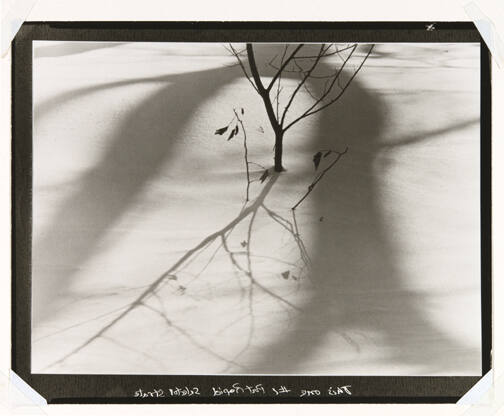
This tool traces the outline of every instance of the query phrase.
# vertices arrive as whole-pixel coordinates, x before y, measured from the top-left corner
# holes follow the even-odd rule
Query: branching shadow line
[[[431,131],[402,138],[397,143],[387,144],[380,141],[384,123],[386,105],[377,94],[371,95],[355,79],[351,91],[340,104],[322,113],[315,139],[317,149],[334,146],[334,137],[327,132],[335,131],[341,146],[350,145],[352,150],[339,167],[337,177],[327,179],[324,190],[314,190],[315,209],[324,209],[325,222],[333,220],[334,231],[319,234],[315,241],[312,275],[314,286],[312,294],[301,306],[303,312],[299,314],[292,329],[254,353],[253,363],[248,365],[252,374],[299,374],[306,363],[333,330],[358,353],[354,359],[362,362],[362,372],[366,367],[366,356],[360,357],[361,350],[348,331],[377,333],[381,336],[382,358],[384,362],[416,369],[415,375],[437,373],[441,371],[463,372],[469,361],[464,353],[469,349],[442,330],[426,316],[424,300],[406,287],[399,269],[396,251],[383,218],[379,182],[373,173],[374,159],[384,150],[418,143],[434,136],[469,127],[480,119],[462,121]],[[324,358],[328,368],[337,369],[346,359],[338,359],[338,350]],[[344,197],[344,201],[335,196]]]
[[[140,306],[145,305],[145,301],[154,294],[161,283],[168,277],[172,275],[187,261],[192,258],[195,253],[197,253],[220,238],[225,238],[226,233],[242,221],[249,216],[254,217],[278,178],[278,174],[274,172],[255,200],[238,214],[235,218],[222,228],[206,237],[191,249],[186,251],[184,255],[162,274],[144,291],[123,311],[86,341],[47,367],[47,369],[63,362],[80,351],[99,338],[131,312]],[[296,307],[256,281],[253,277],[251,273],[248,273],[252,283],[272,296],[284,302],[295,309]],[[249,240],[250,242],[251,229],[249,227]]]
[[[329,320],[326,326],[320,326],[310,331],[310,336],[306,336],[307,327],[314,323],[314,319],[320,317],[324,303],[320,300],[327,299],[327,293],[338,295],[334,284],[327,283],[318,285],[324,293],[317,291],[303,308],[303,312],[298,319],[293,330],[288,334],[270,344],[258,355],[264,357],[248,368],[252,373],[285,372],[295,371],[296,363],[300,363],[310,355],[317,342],[334,327],[352,345],[352,340],[344,333],[345,328],[366,328],[373,323],[363,321],[362,316],[352,317],[345,322],[340,319],[333,321]],[[402,286],[402,282],[394,264],[393,252],[386,237],[386,231],[380,221],[381,217],[377,202],[379,198],[375,193],[372,183],[359,183],[358,188],[365,197],[359,199],[363,216],[371,221],[368,230],[354,230],[374,239],[381,255],[386,283],[395,285],[399,291]],[[112,326],[143,302],[169,274],[196,252],[221,236],[223,232],[230,229],[249,215],[257,211],[249,210],[252,206],[257,210],[264,201],[257,205],[259,198],[224,228],[210,235],[189,251],[173,266],[153,283],[133,304],[86,342],[53,364],[54,365],[77,353],[103,334]],[[371,136],[370,131],[362,135],[358,140],[371,147],[370,154],[375,156],[380,148],[389,146],[381,146],[375,141],[379,135],[380,117],[378,109],[381,104],[373,97],[367,96],[356,81],[354,87],[360,96],[359,103],[365,103],[373,118],[370,122],[373,128]],[[416,325],[423,326],[425,330],[442,342],[451,347],[456,347],[456,343],[437,330],[424,318],[421,310],[411,302],[403,313]],[[328,137],[320,137],[327,132],[331,125],[329,113],[337,112],[336,107],[334,111],[325,111],[319,130],[318,141],[325,143]],[[391,343],[395,342],[393,335],[395,329],[392,324],[382,325],[381,330]],[[337,300],[342,301],[338,308],[347,314],[356,307],[337,295]],[[318,257],[332,247],[330,240],[318,241]],[[331,278],[331,270],[319,271],[316,280]],[[266,196],[274,182],[272,177],[260,194]],[[317,199],[319,205],[324,207],[324,195],[320,193]],[[406,142],[413,143],[426,137],[410,137]],[[366,165],[371,168],[372,156]],[[359,249],[358,245],[353,244],[350,248]],[[361,281],[365,288],[368,283]],[[354,269],[356,265],[350,265],[350,269]],[[461,126],[453,126],[448,129],[457,128]],[[356,184],[343,180],[350,185]],[[374,286],[370,285],[368,289],[372,290]],[[260,286],[264,291],[269,289]],[[247,258],[250,262],[250,253]]]
[[[39,234],[33,245],[33,256],[34,272],[42,273],[44,278],[33,279],[32,316],[35,324],[44,320],[52,313],[50,305],[54,296],[72,285],[75,272],[93,253],[111,225],[119,220],[149,179],[155,175],[161,167],[171,157],[177,143],[180,139],[179,133],[197,106],[223,86],[239,75],[239,70],[225,70],[219,68],[174,75],[108,83],[61,94],[35,108],[36,118],[40,120],[45,114],[72,99],[109,88],[123,87],[132,83],[159,82],[174,82],[148,98],[132,111],[132,116],[126,117],[122,126],[105,141],[111,144],[93,169],[84,174],[77,184],[76,189],[60,204],[52,220]],[[44,265],[59,265],[62,261],[73,266],[73,271],[44,271]],[[197,88],[199,94],[187,94]],[[182,95],[186,100],[178,100]]]

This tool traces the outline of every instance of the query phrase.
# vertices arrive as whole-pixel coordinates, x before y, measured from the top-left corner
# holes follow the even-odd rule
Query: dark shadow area
[[[338,334],[359,354],[358,339],[354,340],[347,333],[376,334],[375,342],[383,353],[383,363],[390,363],[390,367],[408,365],[416,369],[414,374],[419,375],[456,371],[472,368],[480,356],[438,329],[437,325],[426,317],[428,304],[424,295],[419,295],[405,287],[398,265],[394,243],[385,223],[381,206],[381,197],[377,192],[378,179],[373,170],[374,160],[383,149],[419,142],[437,134],[458,129],[479,121],[474,119],[456,126],[413,135],[394,145],[384,145],[386,138],[382,136],[387,105],[378,94],[368,93],[357,77],[341,101],[323,112],[314,138],[317,148],[350,149],[345,156],[311,196],[324,219],[324,232],[317,233],[312,254],[311,279],[314,283],[314,292],[306,303],[299,306],[303,309],[294,325],[268,346],[256,354],[258,360],[248,369],[252,373],[295,374],[330,334]],[[337,349],[327,357],[319,357],[327,362],[327,368],[338,368],[339,354]],[[367,365],[374,366],[377,361],[369,362],[363,354],[361,368],[364,373]],[[288,139],[286,139],[285,152],[289,152]],[[306,172],[307,178],[314,173]]]
[[[71,286],[74,274],[95,250],[110,226],[121,218],[147,181],[156,175],[161,166],[174,156],[173,150],[179,140],[183,140],[179,133],[199,105],[232,79],[240,75],[239,68],[218,68],[209,70],[138,80],[116,82],[65,93],[34,109],[38,116],[65,103],[79,95],[138,82],[167,82],[168,86],[160,88],[158,92],[144,101],[140,102],[112,136],[103,140],[110,145],[102,158],[93,169],[79,179],[78,187],[59,208],[52,223],[43,231],[33,247],[33,262],[36,266],[37,277],[33,279],[33,295],[32,316],[35,323],[40,322],[51,315],[54,300]],[[74,270],[69,270],[67,265],[72,265]]]
[[[157,83],[168,83],[173,81],[176,76],[172,76],[150,77],[129,79],[118,81],[104,83],[70,90],[52,97],[36,105],[34,109],[34,114],[35,120],[44,118],[43,117],[47,114],[58,109],[62,105],[64,105],[71,101],[90,94],[97,93],[114,88],[119,88],[136,84]]]
[[[295,374],[329,334],[337,334],[359,352],[359,346],[345,332],[358,331],[378,335],[376,342],[383,346],[384,362],[400,366],[406,364],[418,368],[417,375],[446,371],[460,371],[472,362],[465,353],[467,349],[438,329],[435,323],[426,318],[426,300],[406,288],[398,268],[394,245],[384,220],[373,164],[376,157],[386,147],[383,135],[386,104],[377,94],[372,94],[362,86],[357,77],[339,103],[323,112],[313,138],[316,147],[342,150],[348,145],[348,153],[310,196],[323,217],[325,232],[317,233],[312,250],[310,279],[313,283],[313,293],[301,307],[297,320],[261,351],[253,353],[257,360],[246,368],[246,373],[279,374]],[[118,131],[105,140],[110,146],[95,168],[80,180],[78,189],[60,207],[54,221],[35,243],[33,251],[39,274],[33,281],[34,304],[33,317],[39,321],[51,315],[50,302],[73,283],[74,273],[62,267],[71,263],[77,269],[92,254],[110,226],[122,216],[149,179],[155,176],[163,164],[176,155],[176,145],[182,138],[179,133],[201,103],[216,94],[220,88],[242,75],[240,68],[231,67],[128,82],[171,82],[155,94],[137,105]],[[96,339],[131,310],[142,304],[141,298],[70,354],[77,352]],[[294,182],[313,176],[313,171],[290,172],[281,173]],[[44,111],[54,108],[76,95],[74,91],[47,103]],[[330,357],[324,358],[329,368],[338,368],[338,353],[336,349]],[[121,86],[121,82],[84,89],[78,94],[86,94],[103,88]],[[201,240],[203,245],[222,236],[221,230]],[[430,136],[420,134],[404,139],[412,144]],[[153,289],[168,276],[175,265],[163,275],[153,280]],[[274,207],[264,207],[264,197],[256,205],[268,211]],[[280,220],[274,211],[270,211],[271,220]],[[289,140],[286,136],[284,152],[289,152]],[[361,367],[366,368],[366,359],[363,355]],[[233,367],[239,372],[243,373],[243,368]],[[234,253],[228,252],[232,263]]]

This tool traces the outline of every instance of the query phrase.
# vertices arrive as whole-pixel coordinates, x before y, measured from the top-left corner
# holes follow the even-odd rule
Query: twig
[[[269,84],[266,88],[266,91],[270,91],[278,77],[282,75],[281,74],[284,69],[295,56],[300,49],[305,45],[303,44],[299,44],[289,56],[281,65],[277,72],[273,77]]]
[[[302,79],[295,89],[291,95],[289,100],[287,104],[284,109],[281,119],[280,124],[283,127],[286,116],[291,105],[297,93],[300,89],[305,83],[317,66],[319,61],[321,57],[329,47],[325,48],[325,44],[322,44],[318,55],[309,69],[304,75]]]
[[[259,92],[257,87],[252,80],[245,67],[240,57],[240,52],[237,52],[234,48],[230,42],[229,46],[231,50],[231,52],[236,58],[242,70],[242,71],[247,79],[256,91],[257,92]]]
[[[260,164],[255,162],[249,161],[248,163],[256,166],[262,169],[262,170],[266,170],[267,168]]]
[[[330,48],[332,46],[336,47],[334,52],[325,53],[320,57],[322,58],[329,57],[349,49],[353,48],[354,44],[350,45],[352,46],[347,46],[341,49],[337,49],[337,46],[334,44],[330,44]],[[314,55],[310,56],[296,56],[295,59],[310,59],[317,58],[318,55]],[[328,50],[329,48],[325,49]]]
[[[237,120],[240,124],[242,129],[244,140],[243,139],[244,149],[244,158],[246,170],[246,177],[247,181],[246,192],[246,202],[250,201],[249,200],[249,191],[251,182],[250,179],[249,163],[248,158],[248,154],[247,137],[246,130],[244,124],[242,120],[239,116],[235,108],[233,111]]]
[[[317,178],[309,185],[307,190],[303,197],[290,209],[294,210],[302,203],[313,190],[318,183],[324,176],[339,160],[348,150],[348,146],[343,152],[333,152],[337,154],[337,156],[333,162],[319,174]]]
[[[364,58],[361,62],[359,66],[354,72],[339,94],[333,99],[323,106],[311,111],[307,114],[309,116],[321,111],[338,100],[343,94],[356,76],[361,69],[371,53],[374,47],[374,45],[372,45]]]
[[[305,118],[321,111],[337,101],[344,93],[363,66],[373,49],[375,45],[372,45],[366,55],[343,88],[335,97],[323,105],[318,108],[314,108],[322,101],[326,98],[331,91],[338,78],[346,64],[356,49],[352,49],[352,51],[346,59],[336,74],[329,87],[327,91],[320,97],[319,101],[316,102],[302,114],[287,125],[283,130],[286,131],[295,124]]]
[[[282,78],[282,74],[281,72],[278,78],[278,79],[276,95],[276,117],[278,120],[279,116],[279,110],[280,94],[282,90],[281,84]],[[284,47],[283,53],[281,59],[280,65],[282,66],[284,62],[286,53],[288,49],[288,45],[287,43]]]

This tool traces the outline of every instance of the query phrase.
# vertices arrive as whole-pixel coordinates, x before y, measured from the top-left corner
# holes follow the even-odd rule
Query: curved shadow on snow
[[[91,94],[98,93],[115,88],[119,88],[139,84],[176,82],[178,75],[166,75],[168,76],[138,78],[121,80],[121,81],[108,82],[101,84],[96,84],[89,86],[70,90],[56,95],[37,104],[34,108],[34,120],[42,120],[47,114],[58,109],[60,106],[65,105],[69,102]]]
[[[350,151],[311,195],[324,218],[323,228],[332,232],[318,232],[314,241],[312,279],[315,288],[305,303],[296,321],[265,348],[256,353],[257,360],[247,368],[247,373],[298,373],[304,362],[316,353],[317,347],[329,336],[341,336],[358,350],[358,341],[345,333],[359,332],[377,335],[376,342],[383,346],[383,360],[391,365],[409,364],[419,367],[418,374],[435,372],[440,369],[460,371],[471,360],[460,353],[463,347],[440,331],[425,316],[425,305],[420,297],[406,288],[398,270],[395,249],[383,218],[373,164],[382,147],[381,143],[385,104],[378,95],[369,93],[356,78],[340,103],[323,112],[314,139],[317,147],[341,150],[348,145]],[[40,320],[51,314],[50,301],[57,292],[69,286],[78,267],[99,249],[99,245],[108,228],[126,211],[143,187],[176,152],[182,128],[200,104],[241,73],[239,67],[215,69],[157,78],[157,81],[174,81],[136,106],[119,130],[105,141],[112,144],[94,169],[84,176],[75,192],[61,206],[54,220],[34,247],[34,258],[41,272],[34,281],[34,317]],[[293,182],[311,176],[314,172],[286,172],[286,176]],[[338,368],[338,350],[332,357],[322,358],[330,368]],[[75,270],[64,269],[54,272],[54,265],[74,264]],[[85,94],[108,86],[104,85],[80,92]],[[61,96],[62,101],[73,97]],[[285,148],[289,151],[287,137]],[[425,138],[416,136],[415,141]],[[51,106],[61,103],[56,101]]]
[[[311,279],[315,286],[310,297],[300,306],[302,310],[294,324],[269,345],[254,354],[256,360],[249,368],[250,373],[265,374],[303,374],[303,365],[309,358],[323,364],[318,367],[331,369],[345,368],[345,361],[340,360],[337,346],[333,351],[323,350],[328,356],[317,356],[317,347],[330,337],[341,342],[353,351],[351,368],[360,368],[360,374],[365,374],[366,368],[388,367],[393,375],[395,365],[403,376],[405,367],[410,368],[413,375],[471,372],[480,363],[478,354],[440,330],[426,315],[429,305],[426,298],[407,288],[398,268],[397,250],[383,214],[382,196],[378,193],[380,178],[376,176],[375,161],[380,152],[395,145],[406,145],[428,139],[434,135],[463,128],[478,121],[474,120],[423,134],[413,135],[394,145],[387,145],[383,133],[386,105],[379,95],[368,92],[361,84],[358,75],[341,101],[323,112],[314,139],[316,148],[342,150],[348,145],[348,152],[311,195],[317,215],[323,216],[324,220],[313,241]],[[372,359],[366,353],[360,354],[359,341],[377,346]],[[303,177],[310,177],[314,172],[305,172],[290,177],[292,181],[304,182]],[[289,151],[287,137],[284,151]]]
[[[73,279],[81,264],[100,250],[100,244],[109,227],[120,219],[145,185],[170,158],[174,157],[177,143],[184,139],[180,135],[181,130],[199,105],[233,78],[240,75],[240,68],[219,68],[209,70],[145,79],[118,82],[85,88],[56,97],[36,111],[40,116],[76,97],[106,89],[141,82],[171,82],[153,95],[136,105],[119,129],[103,141],[111,144],[97,164],[79,180],[74,191],[59,207],[52,222],[40,234],[40,238],[33,244],[33,263],[37,268],[37,278],[33,280],[32,318],[35,323],[50,317],[53,311],[54,299],[70,287]]]

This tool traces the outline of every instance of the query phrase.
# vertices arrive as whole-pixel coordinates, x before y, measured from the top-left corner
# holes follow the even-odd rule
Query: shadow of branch
[[[181,334],[197,347],[228,364],[242,368],[235,360],[246,351],[250,345],[254,332],[254,288],[258,289],[285,305],[299,312],[300,308],[268,288],[258,281],[253,274],[252,261],[253,256],[250,249],[253,236],[254,225],[258,212],[262,209],[277,223],[287,230],[297,244],[304,267],[308,267],[310,262],[308,253],[295,224],[295,215],[293,211],[294,223],[288,220],[265,206],[265,200],[279,177],[279,173],[274,172],[253,201],[243,207],[237,216],[223,227],[204,238],[195,246],[187,251],[168,269],[154,281],[132,302],[112,320],[84,342],[56,361],[46,367],[46,369],[62,363],[105,335],[109,330],[123,320],[134,310],[140,307],[144,307],[163,318],[166,324]],[[146,301],[152,297],[158,297],[158,291],[164,283],[177,273],[181,268],[215,242],[221,242],[217,248],[210,257],[205,266],[196,276],[197,279],[212,261],[219,250],[223,248],[236,272],[249,278],[247,288],[242,287],[242,296],[247,295],[250,323],[248,339],[244,348],[232,359],[228,359],[205,346],[194,338],[188,331],[174,323],[165,312],[147,304]],[[242,265],[237,258],[238,254],[229,248],[228,238],[237,225],[248,220],[245,244],[246,265]]]

